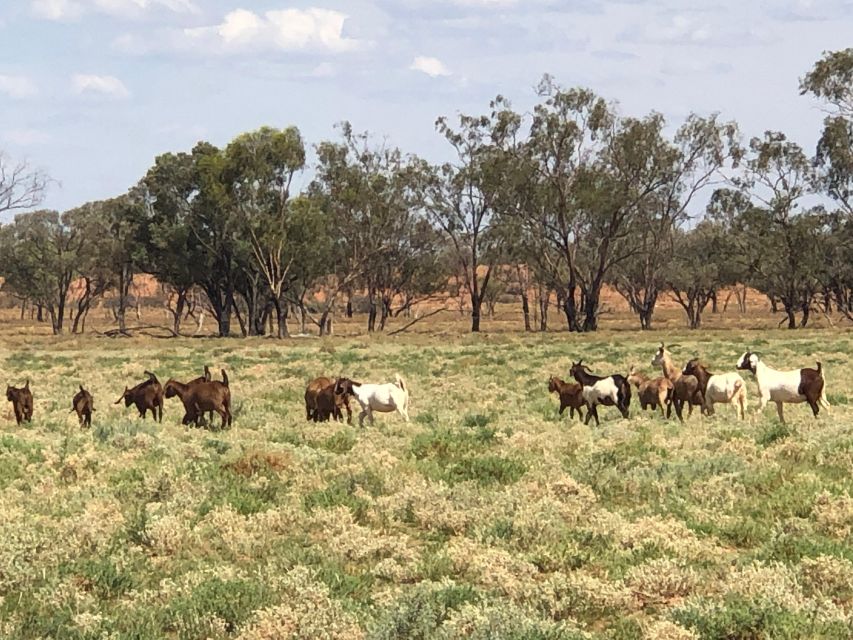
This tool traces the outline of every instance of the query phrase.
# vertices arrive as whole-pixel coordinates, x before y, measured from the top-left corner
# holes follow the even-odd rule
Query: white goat
[[[737,369],[748,370],[754,374],[758,385],[760,400],[759,412],[763,411],[770,400],[776,403],[779,418],[784,424],[783,403],[795,404],[805,402],[809,404],[816,418],[822,405],[829,412],[830,405],[826,397],[822,363],[817,362],[817,369],[807,368],[784,371],[772,369],[763,363],[757,354],[747,351],[738,359]]]
[[[714,414],[713,406],[715,403],[730,404],[734,407],[739,418],[745,420],[747,405],[747,394],[745,380],[737,373],[733,372],[722,374],[713,374],[696,358],[688,362],[683,371],[683,375],[693,375],[698,381],[703,393],[704,407],[709,416]]]
[[[363,427],[364,417],[368,417],[372,426],[374,424],[373,411],[382,412],[398,411],[407,423],[409,419],[408,413],[409,393],[405,382],[399,374],[395,374],[396,383],[372,384],[361,384],[348,379],[339,379],[336,384],[335,393],[351,394],[357,400],[363,410],[359,415],[359,426]]]

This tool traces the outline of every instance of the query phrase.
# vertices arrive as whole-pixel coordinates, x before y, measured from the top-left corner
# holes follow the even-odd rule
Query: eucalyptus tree
[[[80,275],[83,289],[78,297],[74,325],[75,331],[82,328],[81,323],[95,301],[109,289],[114,290],[116,302],[114,312],[120,334],[127,334],[126,314],[130,304],[130,291],[135,275],[141,271],[147,262],[147,235],[144,230],[145,223],[143,206],[139,200],[129,195],[88,203],[67,213],[69,220],[87,240],[85,248],[85,262]]]
[[[43,201],[49,179],[44,172],[31,166],[27,161],[14,161],[0,150],[0,214],[9,211],[31,209],[40,205]]]
[[[769,131],[761,138],[752,138],[749,147],[750,151],[741,176],[732,181],[754,205],[746,209],[741,219],[742,238],[748,243],[745,249],[751,255],[754,284],[767,295],[774,297],[782,303],[790,330],[797,327],[796,313],[803,313],[799,324],[804,327],[809,321],[811,307],[820,288],[822,253],[821,238],[824,232],[825,217],[822,209],[803,207],[803,202],[812,192],[815,181],[814,167],[800,146],[788,140],[782,133]]]
[[[7,285],[19,294],[28,297],[47,311],[54,335],[63,334],[70,290],[79,273],[87,240],[80,230],[71,225],[67,215],[60,215],[57,211],[44,210],[17,215],[12,223],[2,227],[2,240],[0,244],[0,271]]]
[[[818,144],[815,161],[820,169],[817,178],[820,188],[837,202],[848,215],[853,214],[853,47],[838,51],[827,52],[801,80],[800,87],[801,93],[811,93],[825,104],[828,112],[824,122],[824,128]]]
[[[253,260],[243,264],[247,281],[255,282],[260,278],[266,285],[265,293],[250,289],[253,295],[246,301],[251,317],[248,323],[252,334],[263,333],[263,318],[257,308],[268,299],[275,308],[279,338],[287,335],[287,311],[286,292],[293,278],[291,271],[294,259],[290,238],[293,224],[290,208],[291,188],[294,177],[305,166],[305,147],[298,129],[292,127],[281,130],[265,127],[256,131],[240,135],[226,147],[223,179],[231,201],[242,219],[249,241]]]
[[[529,137],[523,149],[535,169],[531,182],[537,185],[539,193],[532,206],[518,210],[531,232],[538,235],[554,248],[553,252],[542,252],[552,263],[547,272],[565,274],[565,282],[555,283],[558,295],[563,301],[563,308],[570,331],[581,331],[583,327],[579,306],[583,305],[584,289],[579,280],[578,251],[584,239],[584,223],[579,203],[581,187],[603,145],[604,136],[611,129],[615,114],[605,100],[585,88],[565,89],[556,84],[550,76],[545,76],[537,87],[541,102],[534,107]],[[554,262],[553,257],[559,257],[561,264]]]
[[[721,222],[708,219],[700,222],[691,230],[675,229],[672,238],[673,245],[670,260],[665,271],[664,278],[666,289],[685,312],[689,329],[701,329],[703,314],[721,283],[721,265],[726,258],[727,236],[724,226]]]
[[[154,164],[142,179],[135,191],[143,209],[146,252],[143,270],[155,276],[159,282],[169,289],[167,308],[172,316],[172,330],[175,335],[180,335],[182,319],[189,307],[189,296],[195,285],[203,281],[205,257],[204,249],[192,229],[193,208],[198,189],[195,173],[195,165],[198,158],[186,153],[167,153],[157,157]]]
[[[471,303],[471,332],[480,332],[482,306],[504,246],[504,237],[499,231],[507,206],[502,193],[503,182],[508,176],[507,171],[512,166],[514,151],[517,147],[521,121],[502,97],[491,102],[491,114],[481,116],[460,115],[455,126],[445,117],[437,119],[436,127],[453,148],[455,159],[433,169],[423,188],[423,203],[430,219],[446,238],[456,264],[459,277]]]
[[[217,320],[219,336],[231,336],[231,315],[236,313],[245,334],[249,329],[239,312],[236,300],[238,284],[244,284],[245,265],[251,258],[251,249],[243,219],[238,213],[226,179],[227,159],[223,151],[208,142],[199,142],[189,154],[168,154],[158,157],[140,185],[145,191],[146,207],[151,223],[152,244],[156,247],[153,261],[155,268],[184,292],[187,280],[191,279],[204,290],[211,309]],[[168,252],[179,252],[168,257]]]
[[[664,282],[673,251],[673,233],[690,218],[689,210],[697,195],[722,178],[720,171],[728,165],[737,166],[742,154],[738,141],[738,128],[733,122],[719,123],[716,116],[705,118],[695,115],[689,116],[670,141],[665,136],[663,118],[656,115],[650,118],[641,136],[635,137],[630,145],[631,151],[644,154],[651,169],[647,184],[652,185],[644,197],[638,198],[629,235],[633,250],[624,249],[622,258],[614,265],[612,281],[616,289],[627,301],[631,310],[639,317],[641,329],[650,329],[657,300],[664,287]],[[637,173],[629,163],[622,173]]]

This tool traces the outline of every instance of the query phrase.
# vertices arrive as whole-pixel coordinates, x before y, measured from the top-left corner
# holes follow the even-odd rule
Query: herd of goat
[[[700,407],[700,411],[708,416],[714,414],[714,404],[733,404],[739,418],[745,419],[747,406],[746,384],[739,373],[712,374],[696,357],[689,361],[683,369],[676,366],[666,346],[662,343],[652,361],[652,366],[660,368],[663,375],[652,379],[632,368],[627,377],[622,375],[596,376],[580,361],[571,365],[570,374],[577,382],[569,383],[552,376],[549,381],[549,392],[558,393],[560,400],[560,414],[570,407],[570,417],[574,417],[575,410],[583,419],[582,408],[587,408],[586,425],[592,417],[599,424],[597,405],[614,406],[627,418],[632,393],[631,386],[636,387],[642,409],[658,410],[669,419],[673,407],[678,419],[683,422],[683,409],[686,404],[689,417],[696,406]],[[775,403],[780,421],[784,422],[783,404],[807,402],[816,417],[822,407],[829,410],[830,406],[826,396],[823,365],[818,361],[816,369],[806,368],[784,371],[774,369],[763,363],[757,354],[747,350],[737,361],[736,368],[742,371],[751,371],[757,380],[760,413],[770,401]]]
[[[150,411],[154,420],[162,422],[164,400],[175,397],[181,399],[185,412],[181,424],[202,426],[204,414],[209,413],[212,425],[213,412],[221,416],[223,429],[232,426],[231,393],[227,373],[222,369],[222,381],[213,380],[209,368],[205,365],[203,375],[185,384],[171,378],[162,386],[154,373],[145,370],[146,380],[132,387],[126,387],[115,405],[124,401],[127,408],[134,404],[143,420]],[[310,382],[305,393],[305,399],[308,421],[326,421],[332,418],[342,420],[342,408],[346,409],[349,424],[353,420],[348,398],[354,397],[363,410],[358,418],[361,427],[366,416],[374,424],[373,412],[398,412],[408,422],[409,395],[407,385],[399,374],[394,383],[378,384],[362,384],[346,378],[318,378]],[[7,386],[6,397],[12,404],[17,424],[31,422],[33,413],[33,396],[28,379],[24,386],[19,388]],[[76,411],[81,427],[91,427],[94,408],[93,395],[81,385],[72,400],[72,413]]]
[[[653,409],[669,419],[673,407],[678,418],[683,422],[683,408],[687,405],[689,417],[697,405],[703,414],[713,415],[715,403],[733,404],[739,418],[746,418],[747,400],[746,384],[738,373],[713,374],[697,359],[691,359],[683,369],[674,364],[671,354],[662,343],[650,364],[661,369],[662,376],[653,379],[631,368],[627,377],[619,374],[596,376],[580,361],[571,365],[570,374],[576,382],[568,383],[556,377],[549,379],[549,392],[559,394],[561,416],[567,407],[573,419],[576,410],[583,420],[582,408],[587,410],[585,425],[593,418],[599,424],[597,405],[615,406],[624,418],[628,418],[632,384],[636,388],[642,409]],[[231,396],[228,376],[223,368],[221,381],[212,380],[210,369],[205,365],[203,375],[184,384],[171,378],[162,386],[154,373],[146,371],[147,379],[131,388],[126,387],[116,404],[134,405],[143,419],[150,410],[154,419],[162,422],[164,399],[179,397],[184,407],[183,425],[201,426],[207,413],[212,421],[214,412],[221,417],[223,429],[232,425]],[[347,378],[316,378],[308,384],[304,395],[307,421],[342,420],[346,410],[348,423],[353,423],[349,399],[354,397],[360,407],[359,425],[363,427],[365,416],[373,424],[373,412],[397,412],[408,422],[409,389],[399,373],[393,383],[363,384]],[[756,353],[748,351],[737,360],[736,369],[752,372],[756,379],[759,395],[759,413],[770,402],[775,402],[780,421],[784,422],[783,404],[807,402],[816,417],[822,407],[829,410],[822,364],[818,362],[817,367],[780,371],[765,365]],[[31,422],[33,413],[33,396],[28,379],[22,388],[7,387],[6,397],[12,404],[17,423]],[[94,410],[94,397],[81,385],[72,400],[72,412],[76,412],[81,426],[90,427]]]

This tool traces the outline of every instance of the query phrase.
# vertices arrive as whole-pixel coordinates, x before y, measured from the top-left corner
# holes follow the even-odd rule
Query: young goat
[[[657,352],[651,363],[653,367],[661,367],[664,376],[673,384],[672,401],[667,408],[666,418],[671,416],[671,407],[675,407],[676,415],[680,421],[684,423],[683,408],[686,402],[688,409],[688,417],[692,415],[693,406],[704,407],[704,397],[697,378],[691,375],[684,375],[681,369],[674,365],[670,353],[662,342]]]
[[[704,407],[707,415],[714,415],[713,404],[718,403],[724,403],[732,405],[740,419],[745,419],[747,404],[747,395],[745,382],[739,374],[733,372],[724,374],[714,374],[710,372],[701,364],[700,359],[696,358],[689,361],[683,370],[683,374],[693,376],[697,379],[704,398]]]
[[[114,404],[119,404],[123,399],[125,402],[125,406],[128,407],[135,405],[141,417],[145,418],[148,410],[150,410],[154,419],[162,423],[164,398],[164,391],[155,374],[145,370],[145,373],[149,379],[129,389],[126,386],[122,395]]]
[[[347,394],[335,393],[336,382],[326,377],[321,377],[313,380],[307,385],[305,393],[306,415],[307,420],[316,422],[327,421],[332,417],[339,421],[343,420],[342,408],[347,410],[347,423],[352,425],[352,411],[349,404]]]
[[[72,412],[76,412],[79,422],[81,427],[91,427],[92,419],[92,414],[95,410],[93,396],[80,385],[78,393],[72,398]]]
[[[409,419],[408,413],[409,393],[405,382],[399,374],[395,374],[396,383],[374,384],[361,384],[345,378],[338,379],[335,386],[335,395],[351,395],[355,397],[362,409],[359,415],[359,426],[363,427],[365,416],[369,418],[370,424],[374,424],[373,412],[399,412],[407,423]]]
[[[227,374],[222,370],[223,381],[206,381],[189,383],[185,384],[171,379],[165,384],[165,397],[171,398],[176,396],[180,398],[185,408],[185,414],[182,420],[182,424],[187,425],[194,423],[196,427],[200,426],[200,421],[204,412],[215,411],[222,419],[222,429],[232,425],[233,418],[230,410],[231,396]]]
[[[592,416],[596,419],[596,427],[600,425],[597,409],[598,403],[607,406],[616,406],[624,418],[628,419],[631,396],[630,385],[624,376],[617,374],[605,377],[592,375],[581,361],[572,364],[570,373],[583,387],[583,398],[589,409],[584,423],[588,425]]]
[[[18,388],[7,386],[6,394],[7,400],[12,403],[16,422],[19,426],[23,421],[31,422],[33,411],[33,396],[29,386],[29,380],[27,379],[24,387]]]
[[[661,377],[650,379],[644,374],[636,371],[632,365],[627,378],[628,382],[636,387],[638,391],[638,398],[644,411],[648,408],[654,410],[659,409],[662,417],[665,417],[665,407],[668,409],[671,402],[674,386],[672,382],[666,377]]]
[[[737,366],[738,370],[749,370],[754,374],[758,387],[760,400],[759,413],[764,410],[768,402],[772,401],[776,403],[779,420],[784,423],[783,403],[795,404],[807,402],[817,418],[821,406],[829,412],[830,406],[825,394],[825,382],[822,363],[817,362],[817,369],[807,368],[783,371],[773,369],[763,363],[757,354],[747,351],[738,360]]]
[[[567,383],[557,377],[553,376],[549,378],[548,391],[551,393],[558,393],[560,404],[559,414],[562,416],[567,406],[570,410],[570,418],[574,418],[575,411],[577,411],[579,418],[583,420],[583,414],[581,409],[585,404],[583,397],[583,389],[582,385],[575,383]]]

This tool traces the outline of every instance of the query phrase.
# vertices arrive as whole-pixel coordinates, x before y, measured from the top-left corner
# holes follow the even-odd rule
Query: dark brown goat
[[[306,415],[307,420],[316,422],[327,421],[333,417],[340,422],[344,419],[342,409],[346,409],[347,415],[347,423],[352,425],[352,412],[348,400],[348,395],[344,393],[336,393],[337,382],[325,377],[320,377],[313,380],[307,385],[305,393]]]
[[[33,411],[33,396],[29,386],[29,380],[27,379],[25,385],[19,389],[11,386],[7,386],[6,396],[8,401],[12,403],[17,424],[20,425],[24,421],[31,422]]]
[[[563,415],[565,409],[570,407],[570,418],[573,418],[576,410],[580,419],[583,420],[583,414],[581,408],[586,404],[583,398],[583,388],[581,384],[575,383],[567,383],[557,377],[553,376],[549,378],[548,389],[550,393],[558,393],[560,404],[559,414]]]
[[[155,374],[145,370],[145,373],[149,379],[129,389],[126,386],[122,395],[114,404],[119,404],[123,399],[125,402],[125,406],[128,407],[135,405],[141,417],[145,418],[148,410],[150,410],[154,419],[162,423],[164,398],[164,391]]]
[[[194,382],[185,384],[175,380],[171,379],[165,384],[165,396],[169,398],[177,396],[181,399],[185,409],[185,414],[182,420],[182,424],[187,425],[194,423],[196,427],[200,426],[200,420],[204,412],[215,411],[222,419],[222,429],[232,425],[233,417],[230,410],[231,402],[231,395],[227,373],[222,369],[223,382],[215,381],[208,381]]]
[[[80,385],[78,393],[72,398],[72,411],[77,414],[81,427],[91,427],[92,419],[92,414],[95,410],[93,396]]]

